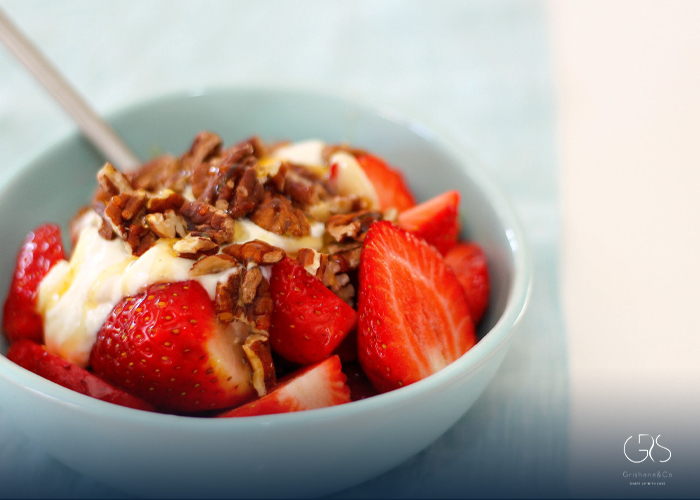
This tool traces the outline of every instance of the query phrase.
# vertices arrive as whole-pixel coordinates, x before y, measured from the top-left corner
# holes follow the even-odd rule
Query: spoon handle
[[[132,169],[141,163],[139,159],[134,153],[122,140],[112,127],[103,120],[72,87],[40,52],[11,22],[0,8],[0,39],[18,59],[52,95],[74,119],[80,128],[94,146],[112,163],[121,170],[126,171]]]

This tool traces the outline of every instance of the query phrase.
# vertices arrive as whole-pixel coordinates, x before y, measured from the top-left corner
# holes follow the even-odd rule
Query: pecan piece
[[[127,175],[134,188],[152,191],[165,187],[180,190],[184,187],[186,176],[182,169],[180,160],[170,155],[162,155],[143,165],[135,171]]]
[[[233,258],[227,255],[218,254],[207,256],[195,262],[189,272],[190,276],[200,276],[219,273],[239,266],[239,263]]]
[[[163,189],[154,195],[149,196],[146,207],[148,212],[153,213],[160,212],[164,212],[168,210],[179,210],[183,204],[185,200],[181,194],[169,189]]]
[[[215,300],[215,307],[219,320],[223,322],[230,322],[236,319],[244,322],[250,326],[252,330],[258,333],[267,332],[271,324],[271,317],[274,305],[271,296],[269,283],[263,276],[259,268],[255,267],[249,270],[241,268],[241,272],[232,274],[226,283],[217,285]]]
[[[382,215],[380,212],[366,211],[362,211],[353,213],[334,215],[329,218],[326,222],[326,231],[337,243],[348,239],[360,241],[363,241],[366,234],[372,223],[382,219]]]
[[[253,384],[260,397],[264,396],[271,387],[275,385],[276,381],[275,367],[272,359],[270,346],[268,336],[255,333],[248,336],[243,346],[243,350],[253,370]]]
[[[218,245],[209,239],[204,237],[189,234],[176,242],[173,246],[173,250],[177,252],[181,257],[188,258],[198,258],[200,255],[214,253],[218,252]]]
[[[183,217],[175,213],[173,209],[167,210],[163,213],[153,213],[145,216],[145,221],[148,226],[158,237],[167,238],[183,237],[187,235],[187,229],[186,222]]]
[[[117,170],[107,161],[97,174],[97,179],[100,186],[105,192],[112,196],[124,193],[129,193],[133,191],[133,187],[127,178],[122,173]]]
[[[243,265],[247,266],[251,263],[258,265],[268,265],[275,264],[281,261],[285,256],[284,250],[259,240],[254,240],[241,244],[234,244],[223,248],[222,251],[238,260]]]
[[[310,232],[310,226],[308,220],[303,212],[297,208],[294,208],[289,200],[285,196],[278,194],[274,194],[266,190],[261,204],[250,214],[250,218],[254,223],[263,228],[279,235],[297,237],[308,236]]]
[[[205,235],[213,240],[218,244],[222,244],[233,240],[235,236],[235,221],[225,212],[209,204],[199,201],[187,201],[182,206],[180,211],[182,215],[196,226],[196,234]]]

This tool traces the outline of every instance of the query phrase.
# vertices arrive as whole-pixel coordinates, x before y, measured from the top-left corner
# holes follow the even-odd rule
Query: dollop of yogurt
[[[39,287],[38,312],[43,316],[45,342],[48,350],[83,367],[87,366],[90,352],[100,329],[115,305],[124,297],[137,294],[148,286],[155,283],[184,281],[193,279],[199,282],[213,299],[215,295],[217,283],[227,280],[230,275],[240,271],[236,268],[213,274],[193,277],[189,273],[194,261],[179,257],[172,247],[175,240],[162,239],[140,257],[131,255],[121,239],[107,240],[101,237],[98,232],[100,220],[96,212],[90,211],[83,217],[78,240],[70,261],[59,261],[43,279]]]

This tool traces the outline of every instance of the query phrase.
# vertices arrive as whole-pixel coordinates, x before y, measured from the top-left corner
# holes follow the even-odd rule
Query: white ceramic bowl
[[[370,150],[403,169],[420,201],[452,188],[462,192],[463,237],[478,241],[487,253],[492,283],[490,308],[480,328],[478,344],[455,363],[423,381],[380,396],[340,406],[297,413],[237,419],[209,419],[147,413],[102,402],[65,389],[27,371],[0,356],[0,404],[18,427],[60,461],[80,472],[119,489],[140,496],[177,497],[231,497],[314,496],[339,491],[387,471],[426,447],[456,422],[478,398],[500,365],[525,306],[531,277],[530,256],[519,223],[501,193],[457,146],[424,126],[387,109],[314,92],[284,90],[232,89],[165,97],[139,104],[112,116],[110,121],[144,159],[157,151],[182,154],[198,131],[206,129],[220,134],[228,144],[258,133],[264,140],[318,138],[331,142],[345,142]],[[0,187],[0,300],[5,301],[17,249],[26,233],[41,222],[54,221],[65,226],[77,208],[88,201],[95,185],[95,174],[103,159],[77,134],[46,151]],[[7,343],[0,339],[0,352],[6,352]]]

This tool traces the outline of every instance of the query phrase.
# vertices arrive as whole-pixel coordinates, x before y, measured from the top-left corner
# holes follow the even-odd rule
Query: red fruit
[[[253,391],[250,381],[250,370],[242,361],[244,356],[232,330],[227,330],[217,322],[213,304],[204,288],[195,281],[151,285],[144,293],[123,299],[110,314],[98,335],[90,357],[95,374],[166,411],[187,413],[208,409],[217,409],[234,406],[252,397]]]
[[[219,415],[219,417],[239,417],[282,413],[300,411],[331,406],[350,402],[350,390],[346,384],[346,377],[341,370],[341,364],[338,356],[334,355],[324,360],[303,368],[284,378],[271,392],[259,399]]]
[[[400,211],[402,211],[412,207],[416,204],[413,196],[401,172],[388,166],[384,161],[377,157],[369,154],[365,154],[357,156],[357,160],[377,192],[379,199],[381,210],[386,210],[393,207]]]
[[[378,391],[374,387],[369,380],[359,364],[353,362],[351,363],[343,363],[343,367],[342,369],[347,378],[347,384],[350,390],[351,398],[352,401],[356,401],[377,395]]]
[[[12,344],[7,353],[7,358],[26,369],[64,387],[88,396],[119,405],[149,411],[154,411],[154,406],[109,384],[82,368],[47,351],[45,347],[27,339],[20,339]]]
[[[18,254],[13,278],[8,296],[4,306],[2,328],[10,343],[26,337],[39,343],[43,343],[43,324],[41,316],[36,312],[36,304],[39,286],[41,281],[55,263],[65,259],[60,227],[53,224],[44,224],[28,234]]]
[[[288,257],[273,267],[270,283],[274,306],[269,333],[271,349],[288,360],[302,364],[309,364],[317,362],[329,356],[339,345],[356,324],[357,314],[350,306],[323,285],[322,281],[308,273],[300,263]]]
[[[404,229],[412,232],[437,248],[443,255],[456,244],[459,232],[458,213],[458,207],[460,200],[460,195],[458,191],[448,191],[399,214],[397,224]]]
[[[460,283],[444,263],[441,255],[424,241],[386,221],[381,221],[372,225],[365,239],[359,271],[358,312],[358,357],[363,369],[375,388],[383,392],[416,382],[445,367],[469,350],[477,341],[470,315],[468,302]]]
[[[490,285],[486,257],[482,249],[474,243],[459,243],[445,255],[444,260],[448,267],[452,269],[465,290],[470,307],[472,318],[475,324],[480,321],[488,305]]]

